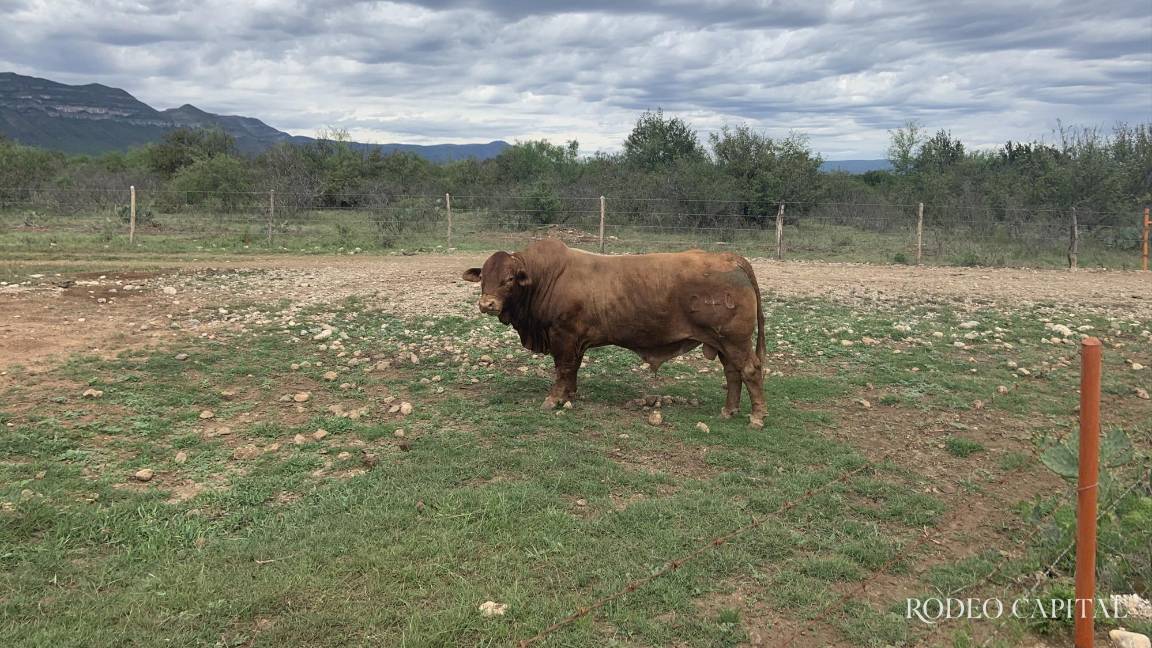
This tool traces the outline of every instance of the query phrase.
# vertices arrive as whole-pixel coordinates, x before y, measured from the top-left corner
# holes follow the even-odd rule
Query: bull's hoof
[[[735,411],[733,410],[722,409],[719,416],[724,419],[730,419],[733,415]]]
[[[557,400],[554,398],[550,396],[545,398],[540,407],[541,410],[551,410],[555,408],[557,404]]]
[[[750,421],[749,426],[753,428],[760,429],[764,427],[764,421],[762,416],[750,415]]]

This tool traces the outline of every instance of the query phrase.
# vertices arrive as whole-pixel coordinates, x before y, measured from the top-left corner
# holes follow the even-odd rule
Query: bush
[[[46,185],[64,164],[64,158],[62,154],[0,140],[0,202],[29,200],[33,197],[35,190]]]
[[[1147,452],[1133,445],[1127,433],[1118,427],[1107,430],[1100,443],[1098,550],[1098,587],[1101,595],[1135,592],[1147,596],[1152,586],[1147,577],[1152,573],[1152,555],[1149,551],[1148,529],[1152,526],[1152,475],[1147,471]],[[1041,461],[1046,467],[1072,483],[1077,479],[1079,449],[1076,437],[1052,445],[1041,454]],[[1060,504],[1053,519],[1048,551],[1054,551],[1067,547],[1076,536],[1074,501]],[[1056,567],[1068,574],[1071,569],[1072,555],[1066,555]],[[1035,508],[1032,515],[1038,516],[1042,510]]]
[[[377,228],[379,246],[387,248],[393,247],[402,234],[416,230],[429,230],[442,220],[442,213],[430,200],[419,198],[404,198],[393,203],[381,211],[371,214],[372,221]]]
[[[252,203],[256,196],[250,192],[249,171],[245,161],[229,156],[216,156],[196,161],[181,169],[174,177],[170,185],[172,191],[161,194],[161,199],[171,211],[186,206],[201,207],[224,212],[233,212]]]
[[[137,226],[143,226],[148,225],[154,227],[158,227],[161,225],[156,220],[153,211],[149,208],[137,206],[136,221]],[[122,205],[117,210],[117,214],[121,223],[128,224],[131,222],[131,209],[129,205]]]
[[[1091,238],[1096,238],[1102,242],[1105,246],[1119,250],[1129,251],[1141,249],[1142,243],[1142,228],[1138,227],[1118,227],[1101,230],[1087,235]]]
[[[527,195],[527,206],[530,211],[533,221],[538,224],[550,224],[564,221],[560,218],[562,203],[554,188],[545,183],[541,182],[532,186]]]

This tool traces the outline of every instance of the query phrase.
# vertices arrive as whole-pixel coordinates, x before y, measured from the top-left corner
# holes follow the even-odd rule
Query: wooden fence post
[[[268,231],[267,234],[268,244],[270,248],[273,244],[273,234],[275,210],[275,193],[273,188],[269,193]]]
[[[605,196],[601,195],[600,198],[600,209],[599,232],[599,251],[602,255],[605,251],[605,240],[604,236],[605,230],[606,204]]]
[[[924,203],[918,203],[917,216],[917,230],[916,265],[918,266],[922,265],[923,235],[923,225]]]
[[[1150,220],[1150,209],[1146,207],[1143,214],[1142,252],[1142,270],[1146,272],[1149,270],[1149,241],[1150,227],[1152,227],[1152,220]]]
[[[447,248],[452,249],[453,230],[453,226],[451,202],[451,198],[450,193],[445,193],[445,203],[447,219]]]
[[[1078,266],[1078,247],[1079,233],[1076,207],[1071,208],[1070,242],[1068,260],[1070,270],[1075,270]]]
[[[781,203],[779,206],[776,221],[776,253],[778,261],[783,259],[783,232],[784,220],[785,204]]]
[[[1089,337],[1081,341],[1081,366],[1079,450],[1077,505],[1077,534],[1075,546],[1075,594],[1076,612],[1074,620],[1074,640],[1076,648],[1092,648],[1093,642],[1096,555],[1100,418],[1102,351],[1100,339]]]
[[[137,211],[136,204],[136,192],[134,186],[130,186],[130,210],[129,227],[130,225],[129,239],[130,245],[134,244],[134,237],[136,226]]]

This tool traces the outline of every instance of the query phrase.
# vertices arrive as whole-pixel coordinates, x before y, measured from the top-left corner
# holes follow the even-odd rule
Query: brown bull
[[[656,371],[662,363],[702,345],[706,358],[721,358],[727,385],[727,396],[721,415],[726,418],[739,410],[742,385],[747,386],[752,404],[751,425],[762,427],[765,408],[763,389],[764,325],[760,291],[752,268],[745,258],[731,253],[712,253],[696,250],[678,253],[608,256],[574,250],[553,239],[533,243],[518,253],[496,252],[481,267],[464,271],[463,279],[481,283],[480,311],[515,327],[524,346],[534,352],[552,354],[556,366],[555,383],[541,406],[548,409],[575,397],[578,370],[586,349],[613,344],[636,352]]]

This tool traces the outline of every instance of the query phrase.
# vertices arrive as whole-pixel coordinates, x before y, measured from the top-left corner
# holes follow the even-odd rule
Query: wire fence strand
[[[931,265],[993,265],[1062,266],[1078,261],[1082,266],[1139,267],[1143,242],[1142,213],[1078,208],[966,205],[862,201],[763,202],[701,196],[639,197],[625,195],[435,194],[329,191],[282,187],[265,191],[207,191],[135,186],[136,210],[132,213],[129,187],[0,187],[0,236],[17,236],[22,245],[35,246],[38,240],[68,234],[74,246],[125,242],[135,218],[133,245],[147,247],[170,236],[215,245],[244,241],[275,248],[356,247],[366,249],[460,247],[484,250],[509,241],[524,244],[539,238],[560,238],[570,245],[614,253],[717,247],[757,255],[816,260],[857,260],[892,263],[922,262]]]

